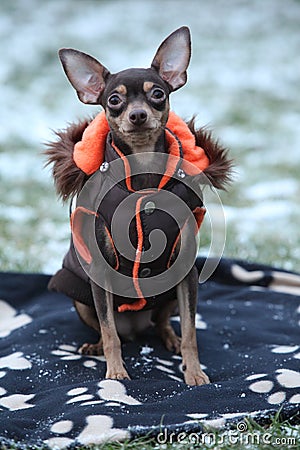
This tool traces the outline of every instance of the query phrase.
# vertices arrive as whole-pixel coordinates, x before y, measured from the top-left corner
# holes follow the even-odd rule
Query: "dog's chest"
[[[131,273],[133,264],[136,259],[137,250],[141,252],[140,259],[140,276],[145,276],[147,270],[147,275],[160,273],[168,267],[174,246],[182,228],[191,213],[186,203],[170,190],[159,190],[155,189],[130,192],[124,188],[124,184],[118,183],[111,188],[106,194],[99,205],[97,221],[99,225],[104,224],[119,259],[119,270],[127,274]],[[185,189],[181,189],[184,195]]]

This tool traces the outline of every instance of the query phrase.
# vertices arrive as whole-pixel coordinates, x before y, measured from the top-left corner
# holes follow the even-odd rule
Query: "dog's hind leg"
[[[87,325],[92,328],[99,333],[100,337],[98,342],[93,344],[87,343],[83,344],[79,349],[79,353],[86,355],[100,356],[103,355],[103,346],[100,327],[97,315],[95,309],[77,301],[74,301],[74,305],[78,314],[83,322]]]
[[[101,336],[98,342],[93,344],[87,343],[83,344],[79,349],[78,352],[84,355],[99,356],[104,356],[103,345],[102,337]]]
[[[155,310],[153,316],[153,320],[155,324],[156,331],[162,340],[168,351],[175,351],[176,355],[180,353],[181,340],[179,336],[177,336],[170,322],[170,316],[174,311],[177,305],[177,299],[172,300],[166,303],[159,309]]]
[[[87,325],[92,328],[100,334],[100,327],[99,323],[95,309],[84,304],[78,301],[74,301],[74,305],[78,314],[83,322]]]

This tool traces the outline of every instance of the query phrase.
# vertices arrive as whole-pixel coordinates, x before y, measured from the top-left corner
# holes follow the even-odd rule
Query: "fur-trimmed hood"
[[[71,124],[64,130],[57,132],[58,140],[48,144],[45,153],[48,158],[47,164],[53,164],[53,175],[58,195],[65,201],[73,195],[79,193],[88,177],[97,170],[103,161],[103,152],[107,135],[110,130],[104,113],[100,113],[93,119]],[[166,128],[180,139],[184,151],[183,159],[188,161],[195,169],[192,174],[187,170],[188,174],[199,178],[200,183],[211,183],[216,189],[225,189],[227,183],[231,180],[232,162],[228,157],[227,149],[214,140],[210,131],[204,128],[195,129],[195,119],[185,122],[172,112],[170,112]],[[168,144],[170,149],[170,140]]]

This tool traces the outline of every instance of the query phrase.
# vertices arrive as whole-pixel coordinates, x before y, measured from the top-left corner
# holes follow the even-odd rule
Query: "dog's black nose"
[[[145,123],[147,119],[147,112],[143,109],[137,109],[132,111],[131,111],[129,115],[129,120],[130,120],[132,124],[139,126]]]

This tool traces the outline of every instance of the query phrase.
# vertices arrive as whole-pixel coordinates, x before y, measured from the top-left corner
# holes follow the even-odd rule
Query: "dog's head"
[[[113,74],[103,65],[91,56],[74,49],[60,49],[59,55],[66,74],[70,82],[77,92],[78,97],[83,103],[100,105],[104,108],[108,122],[113,133],[129,146],[144,146],[150,141],[155,142],[164,128],[168,118],[169,108],[169,94],[186,84],[187,76],[186,72],[190,59],[191,49],[190,33],[188,27],[181,27],[166,38],[159,47],[149,69],[132,68]]]

